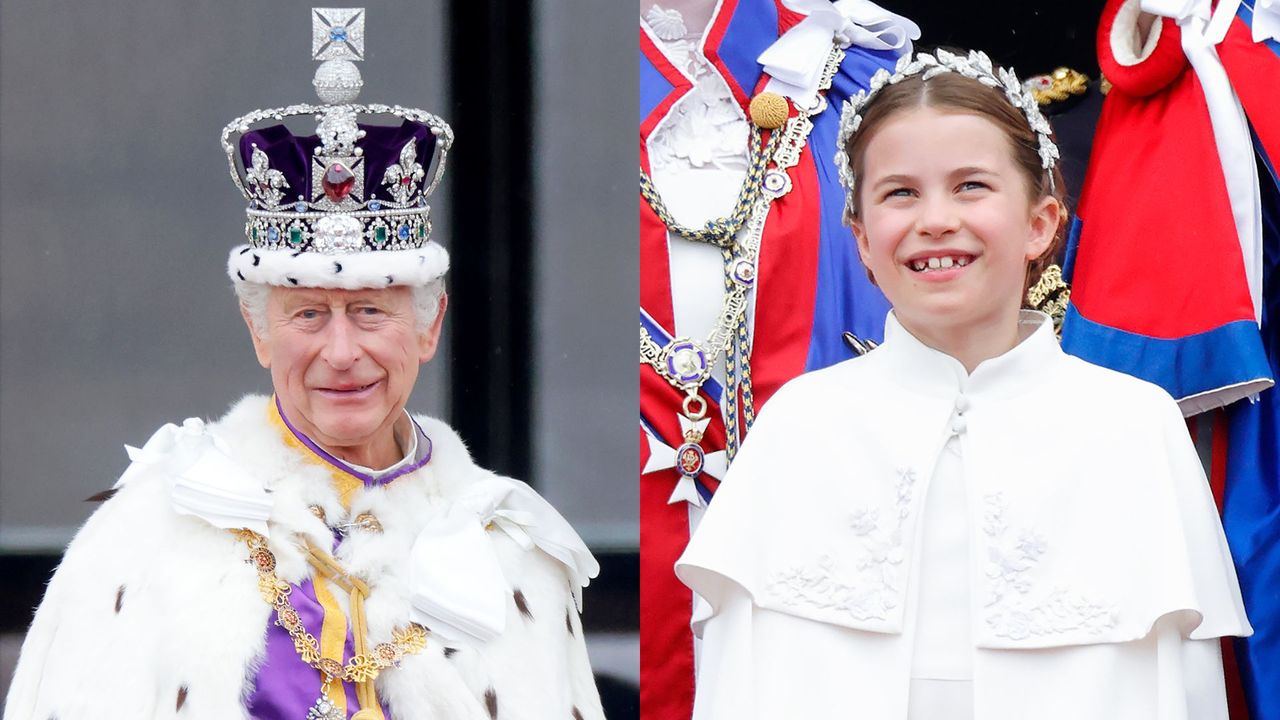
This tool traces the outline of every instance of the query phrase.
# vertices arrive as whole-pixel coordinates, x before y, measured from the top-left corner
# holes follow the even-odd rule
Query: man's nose
[[[338,370],[347,370],[360,358],[361,351],[356,335],[357,330],[352,321],[345,312],[334,312],[326,328],[326,339],[321,355],[327,364]]]

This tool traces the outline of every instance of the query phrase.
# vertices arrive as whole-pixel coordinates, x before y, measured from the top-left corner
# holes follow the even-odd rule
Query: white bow
[[[530,534],[525,528],[533,526],[535,522],[533,515],[529,513],[510,510],[500,509],[495,511],[489,519],[493,526],[501,530],[523,549],[528,550],[534,547],[535,543]]]
[[[1151,6],[1157,9],[1147,9],[1148,1],[1142,2],[1143,8],[1149,12],[1176,18],[1187,17],[1193,15],[1207,19],[1209,23],[1205,32],[1206,40],[1214,46],[1223,41],[1241,4],[1241,0],[1222,0],[1210,14],[1209,3],[1204,0],[1188,0],[1184,3],[1155,0]],[[1252,10],[1251,38],[1256,44],[1269,40],[1280,40],[1280,0],[1255,0]]]
[[[150,467],[162,461],[172,461],[176,450],[181,447],[190,448],[193,442],[205,435],[205,426],[200,418],[187,418],[180,427],[172,423],[168,423],[156,430],[141,449],[125,444],[126,454],[132,462],[112,487],[118,489]],[[195,459],[193,455],[185,460],[184,467]]]
[[[526,484],[508,478],[492,475],[471,481],[466,492],[443,518],[428,525],[419,535],[412,547],[410,585],[412,612],[420,622],[450,640],[489,641],[505,629],[506,605],[511,594],[492,541],[484,530],[491,524],[527,551],[535,546],[566,566],[572,582],[572,592],[579,612],[582,606],[581,589],[599,574],[599,565],[575,531],[557,511]]]
[[[482,526],[471,513],[464,510],[451,512],[425,528],[415,540],[410,553],[410,618],[450,641],[475,641],[484,643],[500,635],[505,628],[506,602],[512,592],[503,575],[496,553]]]
[[[267,522],[273,503],[272,498],[259,481],[232,458],[230,451],[220,438],[209,432],[199,418],[188,418],[181,427],[170,423],[158,429],[141,449],[126,445],[125,449],[132,462],[114,486],[118,489],[149,469],[160,466],[165,467],[167,479],[172,483],[171,504],[176,513],[198,517],[219,528],[228,529],[248,528],[264,536],[269,535]]]
[[[807,17],[785,33],[756,59],[771,78],[764,89],[792,98],[799,104],[807,106],[812,103],[818,92],[818,83],[833,42],[845,48],[854,45],[873,50],[892,50],[898,55],[911,54],[913,46],[912,41],[920,38],[920,26],[907,18],[885,10],[869,0],[839,0],[833,3],[826,0],[784,0],[784,4],[792,10],[803,14]]]
[[[491,522],[524,548],[528,549],[530,543],[564,564],[574,582],[575,596],[580,604],[580,590],[599,574],[599,565],[571,525],[544,499],[525,483],[506,477],[492,475],[471,483],[467,494],[458,504],[469,508],[479,520],[481,527]]]

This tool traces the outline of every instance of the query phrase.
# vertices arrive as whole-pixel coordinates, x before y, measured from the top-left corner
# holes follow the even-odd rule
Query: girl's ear
[[[1052,244],[1063,219],[1064,208],[1058,200],[1051,196],[1045,196],[1032,206],[1031,211],[1028,236],[1025,257],[1027,261],[1033,261],[1043,255]]]
[[[869,242],[865,230],[865,224],[858,219],[855,219],[850,222],[850,226],[854,235],[859,255],[864,269],[872,285],[878,287],[878,284],[869,264]]]
[[[867,265],[869,250],[869,245],[866,238],[865,225],[859,218],[855,218],[850,222],[850,226],[855,237],[858,251],[864,267]]]

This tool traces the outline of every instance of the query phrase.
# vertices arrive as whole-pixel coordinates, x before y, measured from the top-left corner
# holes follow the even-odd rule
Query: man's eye
[[[298,312],[296,316],[301,319],[309,320],[318,318],[320,315],[319,311],[312,309],[306,309]]]
[[[376,316],[382,314],[382,312],[379,308],[375,307],[363,307],[359,308],[357,312],[361,315],[366,316]]]

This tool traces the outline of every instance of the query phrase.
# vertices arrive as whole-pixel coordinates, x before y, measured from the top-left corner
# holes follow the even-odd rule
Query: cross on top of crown
[[[364,58],[364,41],[365,13],[364,8],[312,8],[312,47],[313,59],[319,61],[338,59],[358,61]]]

